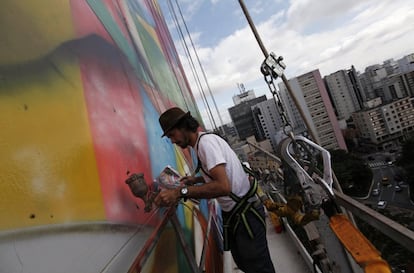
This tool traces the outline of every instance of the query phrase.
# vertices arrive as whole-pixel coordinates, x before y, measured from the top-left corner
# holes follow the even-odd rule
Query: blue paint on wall
[[[165,137],[161,138],[163,132],[159,124],[158,119],[160,115],[153,105],[151,101],[146,93],[144,88],[141,86],[140,88],[144,109],[145,122],[147,138],[148,140],[150,160],[151,160],[151,169],[153,178],[157,177],[164,168],[168,165],[172,166],[173,168],[177,168],[177,164],[173,145],[169,139]]]

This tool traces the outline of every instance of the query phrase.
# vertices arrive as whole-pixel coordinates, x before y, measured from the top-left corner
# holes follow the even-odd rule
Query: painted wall
[[[183,156],[171,146],[168,140],[160,138],[162,132],[158,124],[158,115],[171,105],[177,105],[196,113],[194,101],[186,83],[173,45],[156,3],[149,1],[64,1],[48,0],[23,2],[8,0],[2,3],[0,29],[3,41],[0,45],[0,106],[1,112],[0,173],[2,229],[7,229],[61,222],[103,219],[118,221],[138,221],[136,205],[131,205],[131,195],[124,182],[128,172],[144,172],[146,180],[150,183],[167,164],[176,164],[176,156]]]
[[[137,223],[145,223],[148,217],[143,210],[143,202],[133,197],[125,183],[128,173],[142,172],[149,185],[166,165],[171,165],[181,171],[193,162],[188,151],[177,150],[166,138],[161,138],[162,131],[158,123],[159,114],[168,108],[175,105],[191,111],[193,115],[200,117],[185,77],[171,38],[156,0],[46,0],[26,1],[2,0],[0,12],[0,161],[0,231],[55,224],[89,221],[103,221]],[[191,230],[191,220],[187,226]]]

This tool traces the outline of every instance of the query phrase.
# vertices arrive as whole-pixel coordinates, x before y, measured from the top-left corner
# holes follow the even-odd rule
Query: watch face
[[[180,192],[182,193],[180,194],[184,196],[188,194],[188,188],[187,187],[182,187],[184,188],[181,188]]]

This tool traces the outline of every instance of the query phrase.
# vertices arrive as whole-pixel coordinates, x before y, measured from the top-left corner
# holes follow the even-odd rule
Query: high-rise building
[[[409,95],[410,93],[408,89],[408,87],[403,74],[399,73],[397,74],[393,74],[387,77],[387,78],[383,83],[383,87],[384,93],[383,91],[384,101],[386,102],[390,102],[397,99],[403,98]]]
[[[359,100],[356,91],[361,89],[357,86],[353,86],[354,84],[358,84],[358,82],[352,82],[350,77],[350,73],[354,73],[351,71],[344,70],[340,70],[325,77],[325,82],[338,118],[339,119],[344,119],[346,120],[350,118],[353,112],[360,110],[362,101]]]
[[[258,113],[254,113],[251,108],[254,105],[260,102],[266,101],[266,96],[264,95],[250,100],[243,101],[236,105],[228,109],[230,116],[235,127],[238,135],[241,140],[245,140],[248,137],[254,135],[257,141],[265,140],[264,133],[259,123],[258,117]]]
[[[313,128],[307,128],[316,134],[317,142],[323,147],[327,149],[342,149],[347,150],[347,148],[328,94],[320,74],[319,70],[315,70],[289,80],[289,83],[302,110],[308,123]],[[286,88],[283,82],[278,85],[282,92],[286,93]],[[292,121],[295,118],[291,118]]]
[[[406,96],[413,96],[414,92],[412,80],[414,69],[414,54],[410,54],[396,61],[392,59],[387,60],[380,64],[371,65],[366,68],[364,73],[359,76],[367,100],[373,99],[377,97],[380,97],[384,103],[388,103],[394,100],[400,99]]]
[[[289,94],[284,84],[279,84],[279,95],[290,125],[294,133],[297,134],[303,135],[306,131],[306,127],[304,122],[299,111],[296,106],[292,98]]]
[[[385,70],[387,75],[391,75],[397,73],[398,73],[399,66],[398,68],[398,62],[392,59],[393,58],[384,61],[382,66]]]
[[[367,95],[368,99],[373,99],[379,96],[383,102],[387,103],[404,97],[413,94],[412,85],[411,83],[412,79],[411,72],[399,73],[397,69],[393,71],[397,73],[387,74],[387,71],[391,71],[390,68],[382,67],[378,65],[366,68],[365,72],[360,77]]]
[[[362,110],[353,114],[353,119],[356,127],[359,132],[361,138],[365,139],[371,143],[378,145],[382,145],[387,149],[386,145],[395,140],[403,136],[414,131],[414,114],[413,99],[408,97],[400,99],[387,104],[383,104],[379,106],[365,110]]]
[[[353,65],[352,64],[351,69],[347,70],[347,73],[352,85],[353,90],[356,96],[360,110],[361,108],[362,110],[364,102],[367,100],[365,93],[364,94],[363,89],[359,76],[359,71],[358,73]]]
[[[414,70],[412,71],[403,73],[402,76],[402,80],[407,88],[407,94],[408,92],[409,96],[414,97]]]
[[[277,108],[275,100],[273,98],[259,103],[251,107],[252,111],[256,112],[261,126],[263,130],[265,138],[270,140],[273,150],[276,151],[277,143],[276,134],[277,136],[278,131],[283,130],[283,122]]]
[[[365,68],[365,72],[360,75],[360,80],[367,100],[373,99],[377,97],[381,97],[384,102],[385,98],[383,88],[383,82],[387,76],[387,71],[382,65],[376,64],[377,65],[372,65]]]
[[[413,72],[414,70],[414,53],[412,53],[398,60],[397,59],[399,72],[404,73]]]

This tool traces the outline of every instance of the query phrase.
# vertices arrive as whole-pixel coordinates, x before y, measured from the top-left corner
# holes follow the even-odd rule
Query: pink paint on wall
[[[128,176],[128,172],[133,173],[142,172],[149,185],[153,181],[148,149],[148,142],[146,137],[144,116],[141,96],[140,96],[138,80],[132,68],[121,51],[115,46],[105,29],[90,8],[82,1],[71,1],[74,12],[74,25],[80,36],[85,35],[74,44],[74,50],[78,55],[85,96],[96,159],[101,185],[107,219],[112,221],[125,222],[144,222],[148,216],[143,210],[144,205],[142,201],[133,197],[124,181]],[[84,181],[86,187],[88,181]]]

